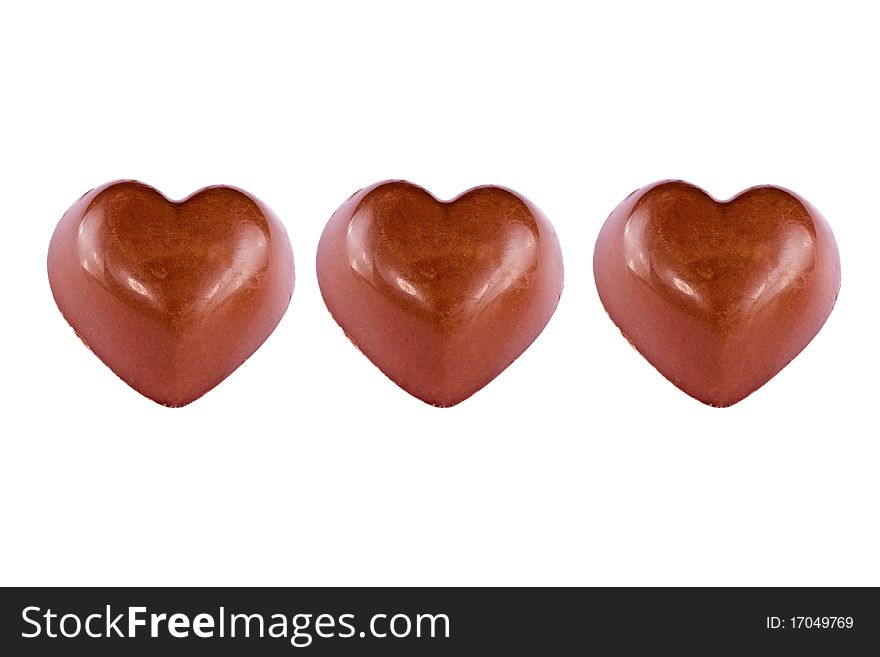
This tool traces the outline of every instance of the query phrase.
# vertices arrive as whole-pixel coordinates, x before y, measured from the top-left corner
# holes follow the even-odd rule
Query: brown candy
[[[86,345],[124,381],[148,398],[170,407],[189,404],[222,381],[242,363],[267,339],[287,309],[294,285],[293,255],[285,230],[271,210],[255,198],[238,189],[222,186],[204,188],[181,202],[170,201],[153,188],[134,181],[120,181],[95,188],[77,201],[60,220],[50,243],[48,258],[49,281],[59,309]]]
[[[768,381],[796,356],[818,332],[833,308],[840,286],[840,261],[834,237],[822,214],[798,195],[774,186],[751,187],[727,202],[718,202],[697,187],[675,180],[648,185],[631,194],[612,212],[600,232],[594,254],[594,273],[601,302],[622,333],[650,363],[684,392],[711,406],[728,406],[741,400]]]
[[[531,344],[546,325],[558,304],[563,282],[562,258],[555,232],[543,214],[530,202],[510,190],[492,186],[473,188],[450,202],[439,201],[422,188],[401,180],[374,184],[353,195],[333,214],[324,231],[317,252],[318,281],[328,309],[355,345],[394,382],[414,396],[438,407],[458,404],[491,381]]]

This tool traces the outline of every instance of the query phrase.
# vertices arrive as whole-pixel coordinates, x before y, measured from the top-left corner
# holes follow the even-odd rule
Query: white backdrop
[[[765,2],[715,3],[435,3],[263,3],[11,3],[0,9],[0,171],[3,189],[2,437],[0,441],[0,584],[222,585],[639,584],[880,585],[878,386],[878,159],[878,23],[863,4]],[[490,386],[452,410],[431,408],[398,389],[351,346],[322,304],[313,268],[319,232],[335,208],[360,187],[391,176],[408,179],[447,199],[476,184],[503,183],[532,199],[555,225],[565,255],[566,283],[559,310],[534,345]],[[668,177],[687,179],[722,199],[756,183],[780,184],[801,193],[823,212],[838,237],[844,281],[836,309],[814,342],[768,385],[731,409],[706,408],[672,386],[630,347],[607,317],[596,295],[590,263],[597,231],[613,207],[637,186]],[[183,410],[163,408],[133,392],[81,345],[54,305],[44,268],[49,236],[62,213],[89,188],[120,177],[141,179],[176,199],[214,182],[242,186],[272,207],[288,228],[296,257],[297,281],[291,308],[265,346],[219,387]]]

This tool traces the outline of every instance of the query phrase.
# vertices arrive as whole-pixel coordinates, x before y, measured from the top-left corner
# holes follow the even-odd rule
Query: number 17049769
[[[786,618],[781,618],[777,616],[770,616],[766,618],[766,627],[769,629],[823,629],[827,630],[836,629],[852,629],[854,625],[854,619],[850,616],[794,616]]]

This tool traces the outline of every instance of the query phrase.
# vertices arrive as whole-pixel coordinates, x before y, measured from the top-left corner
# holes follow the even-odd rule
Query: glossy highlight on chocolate
[[[696,186],[680,181],[661,181],[634,191],[612,212],[601,229],[594,252],[594,273],[599,297],[612,320],[638,351],[677,387],[706,404],[722,407],[737,403],[770,380],[814,338],[830,314],[838,295],[841,279],[839,253],[831,229],[817,209],[795,193],[775,186],[752,187],[727,201],[717,201]]]
[[[317,273],[322,294],[329,311],[354,344],[389,378],[417,398],[436,406],[452,406],[471,396],[509,366],[540,334],[556,308],[563,285],[562,255],[553,227],[536,206],[513,191],[497,186],[476,187],[449,201],[440,201],[423,188],[404,181],[385,181],[364,188],[348,199],[334,214],[323,231],[317,254]]]
[[[125,382],[145,396],[166,406],[183,406],[203,395],[237,369],[270,335],[288,308],[294,285],[294,261],[286,230],[273,212],[258,199],[241,190],[226,186],[207,187],[180,201],[171,201],[151,187],[135,181],[116,181],[95,188],[79,199],[62,217],[52,237],[48,254],[49,282],[58,307],[84,343]]]

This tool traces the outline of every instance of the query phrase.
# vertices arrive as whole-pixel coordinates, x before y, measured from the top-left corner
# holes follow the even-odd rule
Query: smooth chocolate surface
[[[208,187],[179,202],[169,200],[153,188],[135,181],[119,181],[100,186],[80,198],[62,217],[51,240],[48,256],[49,280],[58,308],[87,346],[122,379],[140,393],[163,405],[185,406],[211,389],[237,368],[267,339],[287,309],[294,285],[293,256],[285,229],[269,208],[246,192],[227,186]]]
[[[612,320],[638,351],[677,387],[706,404],[724,407],[738,402],[767,382],[797,355],[819,331],[834,306],[840,285],[840,263],[836,242],[824,218],[811,204],[792,192],[773,186],[752,187],[726,202],[717,201],[698,188],[682,181],[664,181],[643,187],[626,198],[610,215],[599,234],[594,254],[594,272],[599,296]]]
[[[507,189],[491,186],[477,187],[448,202],[439,201],[423,188],[401,181],[380,182],[357,192],[336,211],[324,230],[317,252],[317,273],[322,294],[330,312],[357,347],[395,383],[423,401],[438,406],[456,405],[484,386],[514,361],[542,331],[557,306],[563,283],[562,257],[554,229],[541,212],[529,201]]]

